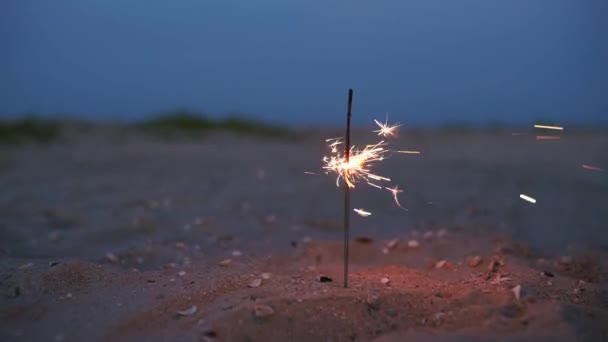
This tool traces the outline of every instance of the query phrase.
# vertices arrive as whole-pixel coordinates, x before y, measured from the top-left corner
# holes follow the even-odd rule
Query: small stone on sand
[[[392,249],[396,247],[398,244],[398,239],[392,239],[394,240],[390,240],[386,245],[386,246],[388,249]]]
[[[261,278],[265,280],[266,280],[270,279],[271,275],[270,273],[266,272],[265,272],[261,274]]]
[[[271,316],[275,314],[274,309],[267,305],[261,304],[256,304],[254,307],[254,313],[255,317],[262,318],[270,317]]]
[[[380,282],[385,285],[388,285],[390,283],[390,279],[386,277],[382,277],[384,278],[381,278]]]
[[[473,268],[478,266],[482,263],[483,259],[482,260],[481,256],[472,256],[474,257],[470,257],[467,261],[468,266]]]
[[[105,256],[109,261],[114,262],[118,262],[119,260],[119,259],[115,254],[111,252],[107,252],[105,255]]]
[[[226,267],[230,264],[231,264],[232,260],[228,258],[229,259],[226,259],[222,260],[219,264],[219,266]]]
[[[197,311],[197,306],[195,305],[187,309],[180,311],[177,312],[178,315],[183,316],[190,316],[194,315]]]
[[[239,257],[243,255],[241,251],[237,250],[233,250],[232,252],[232,256],[235,257]]]
[[[418,240],[412,240],[408,241],[408,247],[411,248],[417,248],[421,245],[420,244]]]
[[[330,277],[326,276],[323,275],[318,278],[320,282],[331,282],[334,280]]]
[[[513,292],[517,301],[521,300],[520,299],[521,291],[521,285],[516,285],[516,286],[512,288],[512,292]]]
[[[248,287],[255,288],[255,287],[259,287],[262,283],[262,278],[257,278],[248,283]]]
[[[437,269],[442,268],[447,264],[447,261],[445,260],[441,260],[437,261],[434,267]]]

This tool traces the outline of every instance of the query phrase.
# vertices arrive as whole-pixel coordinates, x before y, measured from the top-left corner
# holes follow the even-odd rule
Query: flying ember
[[[371,215],[371,212],[366,211],[362,209],[358,209],[356,208],[352,210],[354,211],[358,214],[363,217],[366,217]]]
[[[536,203],[536,199],[533,198],[524,194],[520,194],[520,198],[527,201],[531,203]]]
[[[541,125],[534,125],[535,128],[545,129],[554,130],[560,130],[560,131],[564,130],[564,128],[559,126],[555,126]]]

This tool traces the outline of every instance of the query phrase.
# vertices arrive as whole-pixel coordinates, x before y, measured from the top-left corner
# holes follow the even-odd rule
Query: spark
[[[403,210],[408,211],[400,203],[397,195],[403,191],[396,186],[392,188],[387,183],[393,181],[389,178],[378,174],[373,171],[374,166],[385,159],[389,154],[394,152],[412,154],[420,154],[420,152],[411,150],[403,151],[392,151],[387,148],[387,143],[383,140],[374,144],[366,145],[362,148],[355,146],[351,146],[349,152],[349,161],[346,160],[342,146],[344,145],[343,137],[325,139],[330,154],[322,158],[323,164],[322,168],[326,174],[333,173],[337,175],[336,184],[339,187],[342,180],[349,188],[355,188],[356,183],[363,182],[372,187],[379,189],[385,189],[391,192],[396,204]],[[376,120],[373,121],[380,127],[380,130],[374,131],[385,137],[392,136],[396,136],[399,125],[390,126],[387,122],[383,124]],[[360,216],[362,212],[356,211],[363,209],[354,209]]]
[[[362,209],[358,209],[357,208],[353,209],[356,213],[363,217],[367,217],[371,215],[371,212],[366,211]]]
[[[520,198],[527,201],[531,203],[536,203],[536,199],[533,198],[524,194],[520,194]]]
[[[559,140],[562,138],[559,136],[536,136],[536,140]]]
[[[586,164],[582,164],[581,167],[588,170],[599,171],[604,171],[603,169],[598,167]]]
[[[402,192],[404,192],[398,188],[398,186],[393,187],[395,188],[385,187],[388,191],[392,193],[395,202],[398,206],[398,207],[406,211],[409,211],[401,205],[398,199],[398,194]]]
[[[331,155],[323,158],[325,165],[322,167],[328,172],[335,172],[338,176],[335,184],[339,187],[340,179],[344,179],[348,187],[353,188],[358,181],[363,180],[370,185],[378,187],[377,185],[371,182],[371,180],[378,181],[391,181],[391,179],[383,176],[372,173],[371,168],[374,163],[382,161],[385,155],[391,151],[384,148],[385,145],[384,140],[372,145],[366,145],[363,149],[359,149],[355,146],[351,146],[349,161],[347,162],[344,156],[337,150],[337,146],[343,142],[340,140],[336,140],[330,144]]]
[[[562,131],[565,129],[562,127],[558,126],[540,125],[534,125],[535,128],[545,129],[554,130],[558,130]]]
[[[388,137],[397,137],[398,135],[398,130],[401,125],[399,124],[392,125],[392,126],[388,125],[388,118],[384,123],[378,122],[380,121],[373,119],[377,126],[378,125],[380,129],[378,130],[372,131],[378,133],[379,136]]]

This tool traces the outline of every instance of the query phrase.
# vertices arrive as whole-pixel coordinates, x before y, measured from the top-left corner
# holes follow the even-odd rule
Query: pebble
[[[262,318],[270,317],[270,316],[274,315],[275,311],[270,306],[262,304],[256,304],[254,307],[254,313],[255,317]]]
[[[239,257],[243,255],[243,253],[241,251],[237,250],[233,250],[232,252],[232,256],[235,257]]]
[[[440,229],[437,233],[437,237],[440,238],[442,238],[446,236],[448,232],[447,229]]]
[[[417,248],[421,245],[420,244],[418,240],[412,240],[408,241],[408,247],[411,248]]]
[[[562,256],[559,260],[558,262],[563,265],[569,265],[573,262],[573,258],[570,256]]]
[[[445,260],[441,260],[437,261],[434,267],[437,269],[444,267],[447,263],[447,261]]]
[[[516,285],[516,286],[512,288],[512,292],[513,292],[517,301],[521,300],[520,299],[521,291],[521,285]]]
[[[542,270],[541,275],[546,277],[553,278],[554,276],[555,275],[551,272],[547,271],[543,271]]]
[[[270,273],[266,272],[265,272],[261,274],[261,278],[265,280],[266,280],[270,279],[271,275]]]
[[[382,277],[384,278],[381,278],[380,282],[384,285],[388,285],[390,283],[390,279],[386,277]]]
[[[369,244],[373,243],[373,239],[371,237],[363,236],[359,236],[355,238],[355,241],[362,244]]]
[[[226,259],[222,260],[219,264],[219,266],[226,267],[230,264],[231,264],[232,260],[228,258],[229,259]]]
[[[182,277],[186,275],[186,271],[180,271],[179,273],[178,271],[178,276]]]
[[[369,294],[366,299],[366,303],[370,308],[374,309],[378,309],[379,307],[380,301],[378,296],[377,295]]]
[[[262,278],[257,278],[248,283],[248,287],[255,288],[255,287],[259,287],[262,283]]]
[[[479,266],[482,262],[483,260],[481,256],[473,256],[467,260],[467,265],[470,267],[474,267],[472,268]]]
[[[428,240],[433,238],[433,234],[434,235],[432,231],[428,231],[424,233],[423,238],[424,240]]]
[[[119,259],[115,254],[111,252],[107,252],[105,255],[105,256],[109,261],[114,262],[118,262],[119,260]]]
[[[331,282],[334,280],[330,277],[326,276],[323,275],[318,278],[320,282]]]
[[[398,239],[392,239],[394,240],[390,240],[386,245],[386,246],[388,249],[392,249],[396,247],[397,247],[398,243]]]
[[[180,311],[177,312],[178,315],[183,316],[190,316],[194,315],[197,311],[197,306],[195,305],[187,309]]]

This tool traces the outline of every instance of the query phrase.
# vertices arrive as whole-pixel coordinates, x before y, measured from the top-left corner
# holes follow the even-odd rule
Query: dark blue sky
[[[484,122],[490,121],[529,122],[541,116],[559,122],[584,122],[605,121],[608,117],[608,0],[416,0],[292,0],[4,0],[0,2],[0,116],[26,112],[78,114],[89,117],[136,118],[180,107],[217,114],[233,111],[248,113],[262,119],[292,123],[331,123],[342,122],[347,88],[355,88],[354,110],[357,121],[385,115],[405,123],[433,123],[458,120]]]

